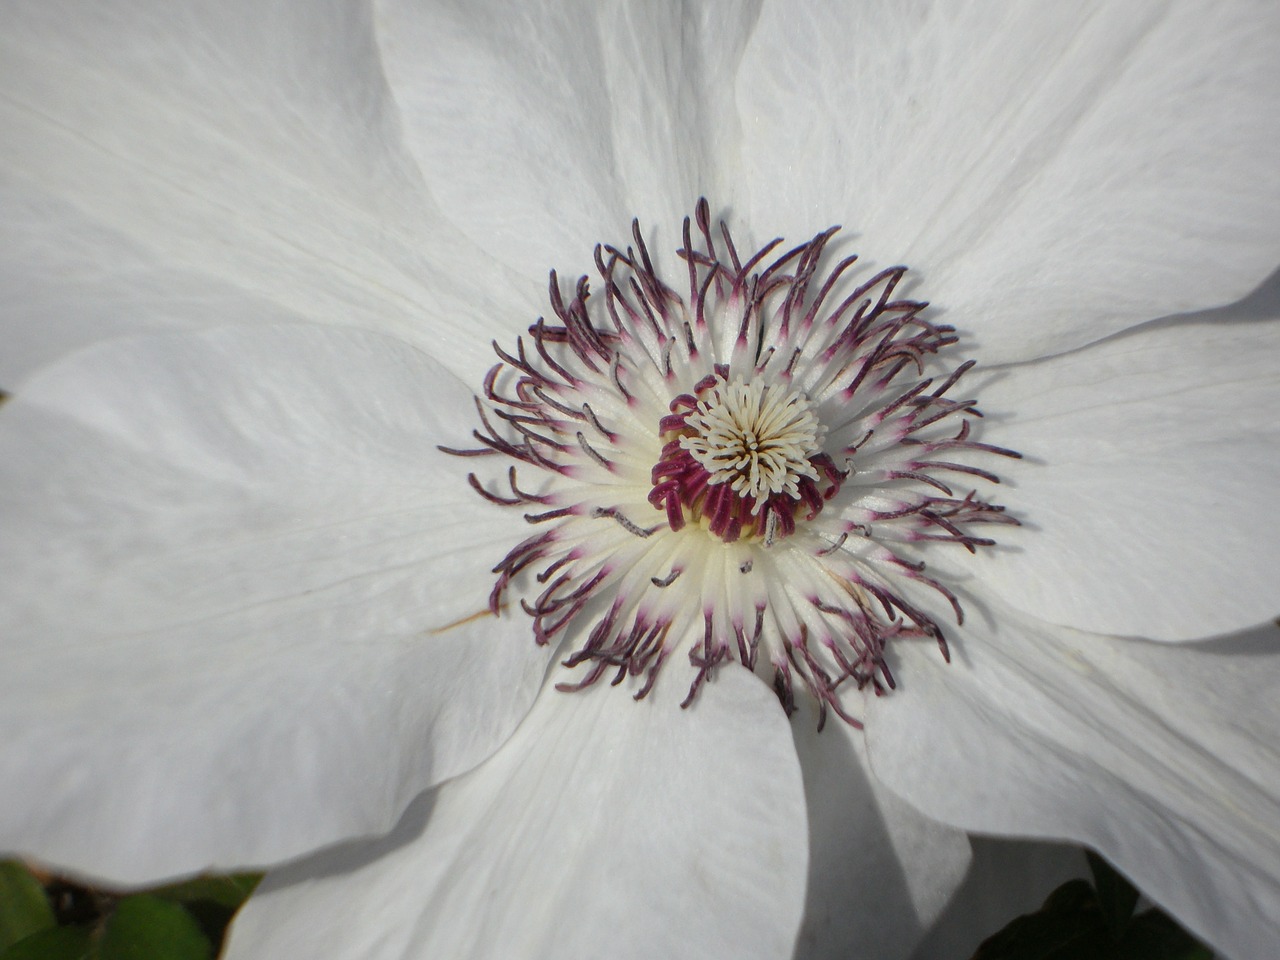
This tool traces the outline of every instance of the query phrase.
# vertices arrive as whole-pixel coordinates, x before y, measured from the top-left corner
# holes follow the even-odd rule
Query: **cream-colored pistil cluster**
[[[680,445],[710,473],[709,484],[727,483],[738,496],[755,498],[757,514],[769,496],[781,493],[799,499],[798,481],[803,477],[818,478],[818,473],[808,459],[819,452],[826,431],[803,394],[798,391],[787,392],[756,379],[749,383],[736,376],[731,383],[720,378],[686,421],[697,433],[680,439]]]

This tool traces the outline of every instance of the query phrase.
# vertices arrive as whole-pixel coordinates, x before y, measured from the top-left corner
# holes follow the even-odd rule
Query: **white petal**
[[[973,956],[982,942],[1002,929],[1019,916],[1037,911],[1056,888],[1069,880],[1090,877],[1083,852],[1077,847],[1034,841],[1017,841],[974,836],[971,840],[973,855],[971,867],[955,896],[912,956],[914,960],[936,960],[940,958],[965,958]]]
[[[771,691],[744,670],[725,668],[686,712],[676,706],[685,691],[677,676],[663,676],[649,698],[638,703],[604,683],[574,695],[546,689],[509,743],[484,765],[424,797],[385,841],[340,848],[271,874],[234,924],[227,956],[380,960],[435,957],[786,958],[791,950],[803,903],[807,830],[800,773],[787,724]]]
[[[189,871],[278,862],[343,838],[386,831],[418,792],[486,757],[522,717],[541,680],[546,655],[533,645],[525,617],[483,616],[494,563],[522,534],[519,521],[483,504],[465,482],[466,466],[434,448],[464,436],[468,391],[423,354],[380,335],[305,326],[246,328],[115,341],[50,367],[0,410],[0,489],[4,497],[0,553],[14,560],[0,584],[0,631],[5,638],[0,676],[0,848],[116,882],[141,882]]]
[[[836,721],[819,733],[808,703],[791,721],[802,767],[809,810],[810,863],[806,911],[795,951],[796,960],[844,959],[865,956],[886,960],[908,957],[953,895],[970,862],[970,841],[963,831],[927,818],[888,791],[869,771],[862,733]]]
[[[249,319],[254,323],[303,320],[278,304],[246,295],[200,272],[170,265],[117,233],[89,221],[75,209],[26,185],[0,185],[0,307],[3,317],[4,350],[0,354],[0,383],[11,392],[30,371],[97,340],[142,332],[205,328]]]
[[[732,103],[732,75],[755,13],[749,3],[721,3],[691,7],[667,1],[647,4],[548,2],[515,10],[506,3],[426,4],[389,0],[379,6],[380,39],[390,84],[405,118],[407,139],[439,204],[467,235],[531,278],[543,281],[551,267],[572,278],[589,270],[595,243],[627,244],[631,217],[639,217],[652,253],[668,254],[680,245],[679,224],[703,192],[725,204],[736,178],[737,123]]]
[[[797,238],[840,222],[857,236],[850,244],[880,264],[907,263],[924,278],[918,293],[949,312],[947,321],[978,337],[987,361],[1029,359],[1081,345],[1143,320],[1234,301],[1260,283],[1280,261],[1280,93],[1280,6],[1261,0],[1156,0],[1065,4],[831,3],[770,3],[745,55],[738,85],[752,223]]]
[[[932,644],[898,645],[897,692],[868,702],[867,734],[872,770],[929,816],[975,831],[1074,840],[1095,848],[1184,924],[1230,956],[1264,956],[1280,938],[1280,769],[1274,745],[1280,722],[1280,634],[1273,625],[1213,646],[1173,646],[1078,633],[1039,622],[993,602],[988,610],[970,601],[965,627],[955,631],[952,664],[944,664]]]
[[[113,234],[173,272],[195,271],[308,319],[391,331],[426,345],[452,339],[473,352],[511,321],[534,316],[537,288],[522,286],[450,227],[427,196],[413,161],[401,147],[398,120],[381,73],[370,14],[365,5],[334,0],[305,4],[128,2],[123,0],[85,6],[70,0],[7,3],[0,43],[0,129],[6,130],[0,173],[20,208],[26,197],[59,210],[39,260],[52,272],[65,242],[83,259],[85,244],[107,275],[128,271],[133,252],[121,258],[82,235]],[[473,356],[468,371],[483,368]]]
[[[1013,484],[999,495],[1025,525],[998,530],[999,548],[981,552],[972,567],[986,591],[1044,619],[1092,631],[1173,640],[1195,639],[1239,629],[1275,616],[1280,609],[1274,573],[1280,568],[1280,514],[1273,508],[1280,429],[1274,412],[1280,405],[1280,320],[1229,320],[1223,317],[1154,325],[1068,355],[991,372],[991,382],[975,390],[992,421],[985,438],[1024,453],[1026,460],[1003,471]]]

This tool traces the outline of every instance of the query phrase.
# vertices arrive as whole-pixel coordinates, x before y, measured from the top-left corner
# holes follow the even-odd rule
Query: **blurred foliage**
[[[37,872],[18,862],[0,862],[0,960],[210,960],[217,956],[230,921],[262,877],[258,874],[203,876],[138,893],[108,893]],[[1132,884],[1092,852],[1088,856],[1094,882],[1073,879],[1053,892],[1039,911],[1017,918],[982,944],[971,960],[1212,960],[1214,954],[1155,907],[1138,911],[1140,896]]]
[[[971,960],[1212,960],[1213,953],[1160,910],[1152,908],[1137,912],[1140,894],[1132,884],[1095,853],[1086,853],[1094,881],[1071,880],[1052,892],[1039,911],[1018,918],[982,944]]]
[[[218,954],[229,922],[261,878],[256,874],[200,877],[142,892],[118,893],[92,888],[35,871],[16,861],[0,862],[0,960],[210,960]]]

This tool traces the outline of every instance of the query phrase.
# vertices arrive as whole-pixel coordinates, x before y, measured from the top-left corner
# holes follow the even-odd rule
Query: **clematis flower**
[[[129,886],[214,868],[278,865],[234,926],[230,956],[907,956],[964,876],[971,832],[1071,840],[1096,847],[1189,927],[1234,957],[1262,956],[1280,933],[1280,784],[1275,614],[1276,291],[1244,301],[1280,264],[1280,97],[1273,4],[1240,2],[959,7],[868,3],[661,5],[43,3],[6,2],[0,47],[5,309],[0,451],[3,497],[0,846],[99,881]],[[539,498],[566,549],[527,548],[521,501]],[[630,385],[648,378],[650,416],[620,429]],[[789,327],[769,278],[805,313]],[[495,341],[508,371],[487,382]]]

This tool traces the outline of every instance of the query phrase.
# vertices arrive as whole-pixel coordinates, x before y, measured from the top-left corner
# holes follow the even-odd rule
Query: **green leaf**
[[[208,960],[212,955],[212,946],[194,919],[181,904],[148,894],[141,894],[121,899],[107,922],[99,945],[98,960]]]
[[[239,908],[253,891],[262,878],[262,874],[247,873],[216,876],[202,876],[155,889],[149,892],[160,898],[186,903],[203,900],[210,901],[233,911]]]
[[[1039,911],[1017,918],[1002,930],[981,944],[972,960],[1096,960],[1107,955],[1111,945],[1098,906],[1094,888],[1085,880],[1074,880],[1062,885],[1051,894]]]
[[[1092,851],[1085,852],[1094,880],[1098,903],[1105,926],[1112,940],[1118,943],[1122,940],[1137,904],[1139,892],[1129,881],[1101,857]]]
[[[24,938],[0,952],[0,960],[89,960],[91,953],[91,933],[89,928],[80,926],[66,926],[45,929]]]
[[[39,931],[55,926],[55,917],[41,884],[24,865],[15,861],[0,861],[0,951],[12,944]]]
[[[249,897],[263,877],[259,872],[217,876],[203,876],[148,891],[159,898],[180,902],[191,915],[216,951],[222,944],[226,929],[235,913]]]

